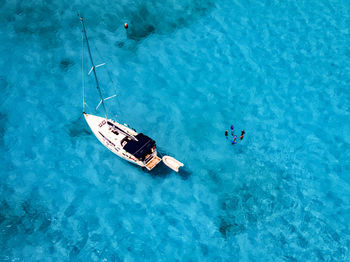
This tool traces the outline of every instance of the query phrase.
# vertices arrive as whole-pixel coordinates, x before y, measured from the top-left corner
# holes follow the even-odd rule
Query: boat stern
[[[158,164],[163,160],[156,155],[152,157],[145,165],[146,168],[148,168],[146,169],[150,171],[151,170]]]

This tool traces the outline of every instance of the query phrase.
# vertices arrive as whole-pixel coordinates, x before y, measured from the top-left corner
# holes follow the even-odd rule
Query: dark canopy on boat
[[[151,148],[156,144],[154,140],[153,140],[147,136],[141,133],[139,133],[139,134],[135,136],[138,141],[132,140],[128,141],[126,145],[123,148],[129,153],[133,155],[137,158],[139,159],[142,158],[149,153],[151,153]]]

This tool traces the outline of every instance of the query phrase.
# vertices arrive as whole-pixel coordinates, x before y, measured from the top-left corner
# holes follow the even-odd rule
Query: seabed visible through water
[[[0,0],[0,69],[0,261],[350,261],[350,177],[350,55],[349,42],[350,6],[347,1],[257,1],[229,0],[177,1],[8,1]],[[160,150],[184,163],[186,167],[178,174],[161,165],[149,174],[119,158],[103,147],[90,131],[82,116],[81,59],[81,29],[77,11],[84,16],[96,64],[107,63],[98,72],[103,93],[107,96],[117,93],[117,99],[107,101],[106,105],[110,115],[155,139]],[[98,97],[92,78],[86,78],[87,112],[95,113]],[[224,132],[233,123],[237,133],[246,130],[245,139],[234,146],[226,139]],[[123,26],[126,21],[129,25],[127,33]]]

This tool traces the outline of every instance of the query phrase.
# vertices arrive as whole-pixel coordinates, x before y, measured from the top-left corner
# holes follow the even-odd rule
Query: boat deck
[[[160,161],[161,163],[161,158],[160,158],[157,156],[156,156],[151,159],[153,160],[151,160],[146,164],[146,168],[149,170],[152,170]]]

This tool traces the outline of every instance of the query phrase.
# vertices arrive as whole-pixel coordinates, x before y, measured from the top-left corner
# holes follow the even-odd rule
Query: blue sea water
[[[350,261],[350,32],[350,3],[344,0],[277,1],[271,0],[254,0],[110,1],[40,1],[0,0],[0,91],[0,261]],[[117,99],[105,102],[110,116],[141,131],[155,139],[161,152],[172,156],[185,163],[185,168],[178,174],[162,165],[149,173],[120,159],[102,146],[90,131],[82,116],[81,59],[81,27],[77,14],[78,10],[84,16],[96,64],[107,62],[98,72],[103,93],[107,96],[117,93]],[[87,112],[96,114],[98,96],[91,77],[86,77]],[[238,136],[243,128],[246,132],[245,139],[234,146],[225,138],[224,132],[232,123]],[[124,21],[129,23],[128,32],[123,27]]]

